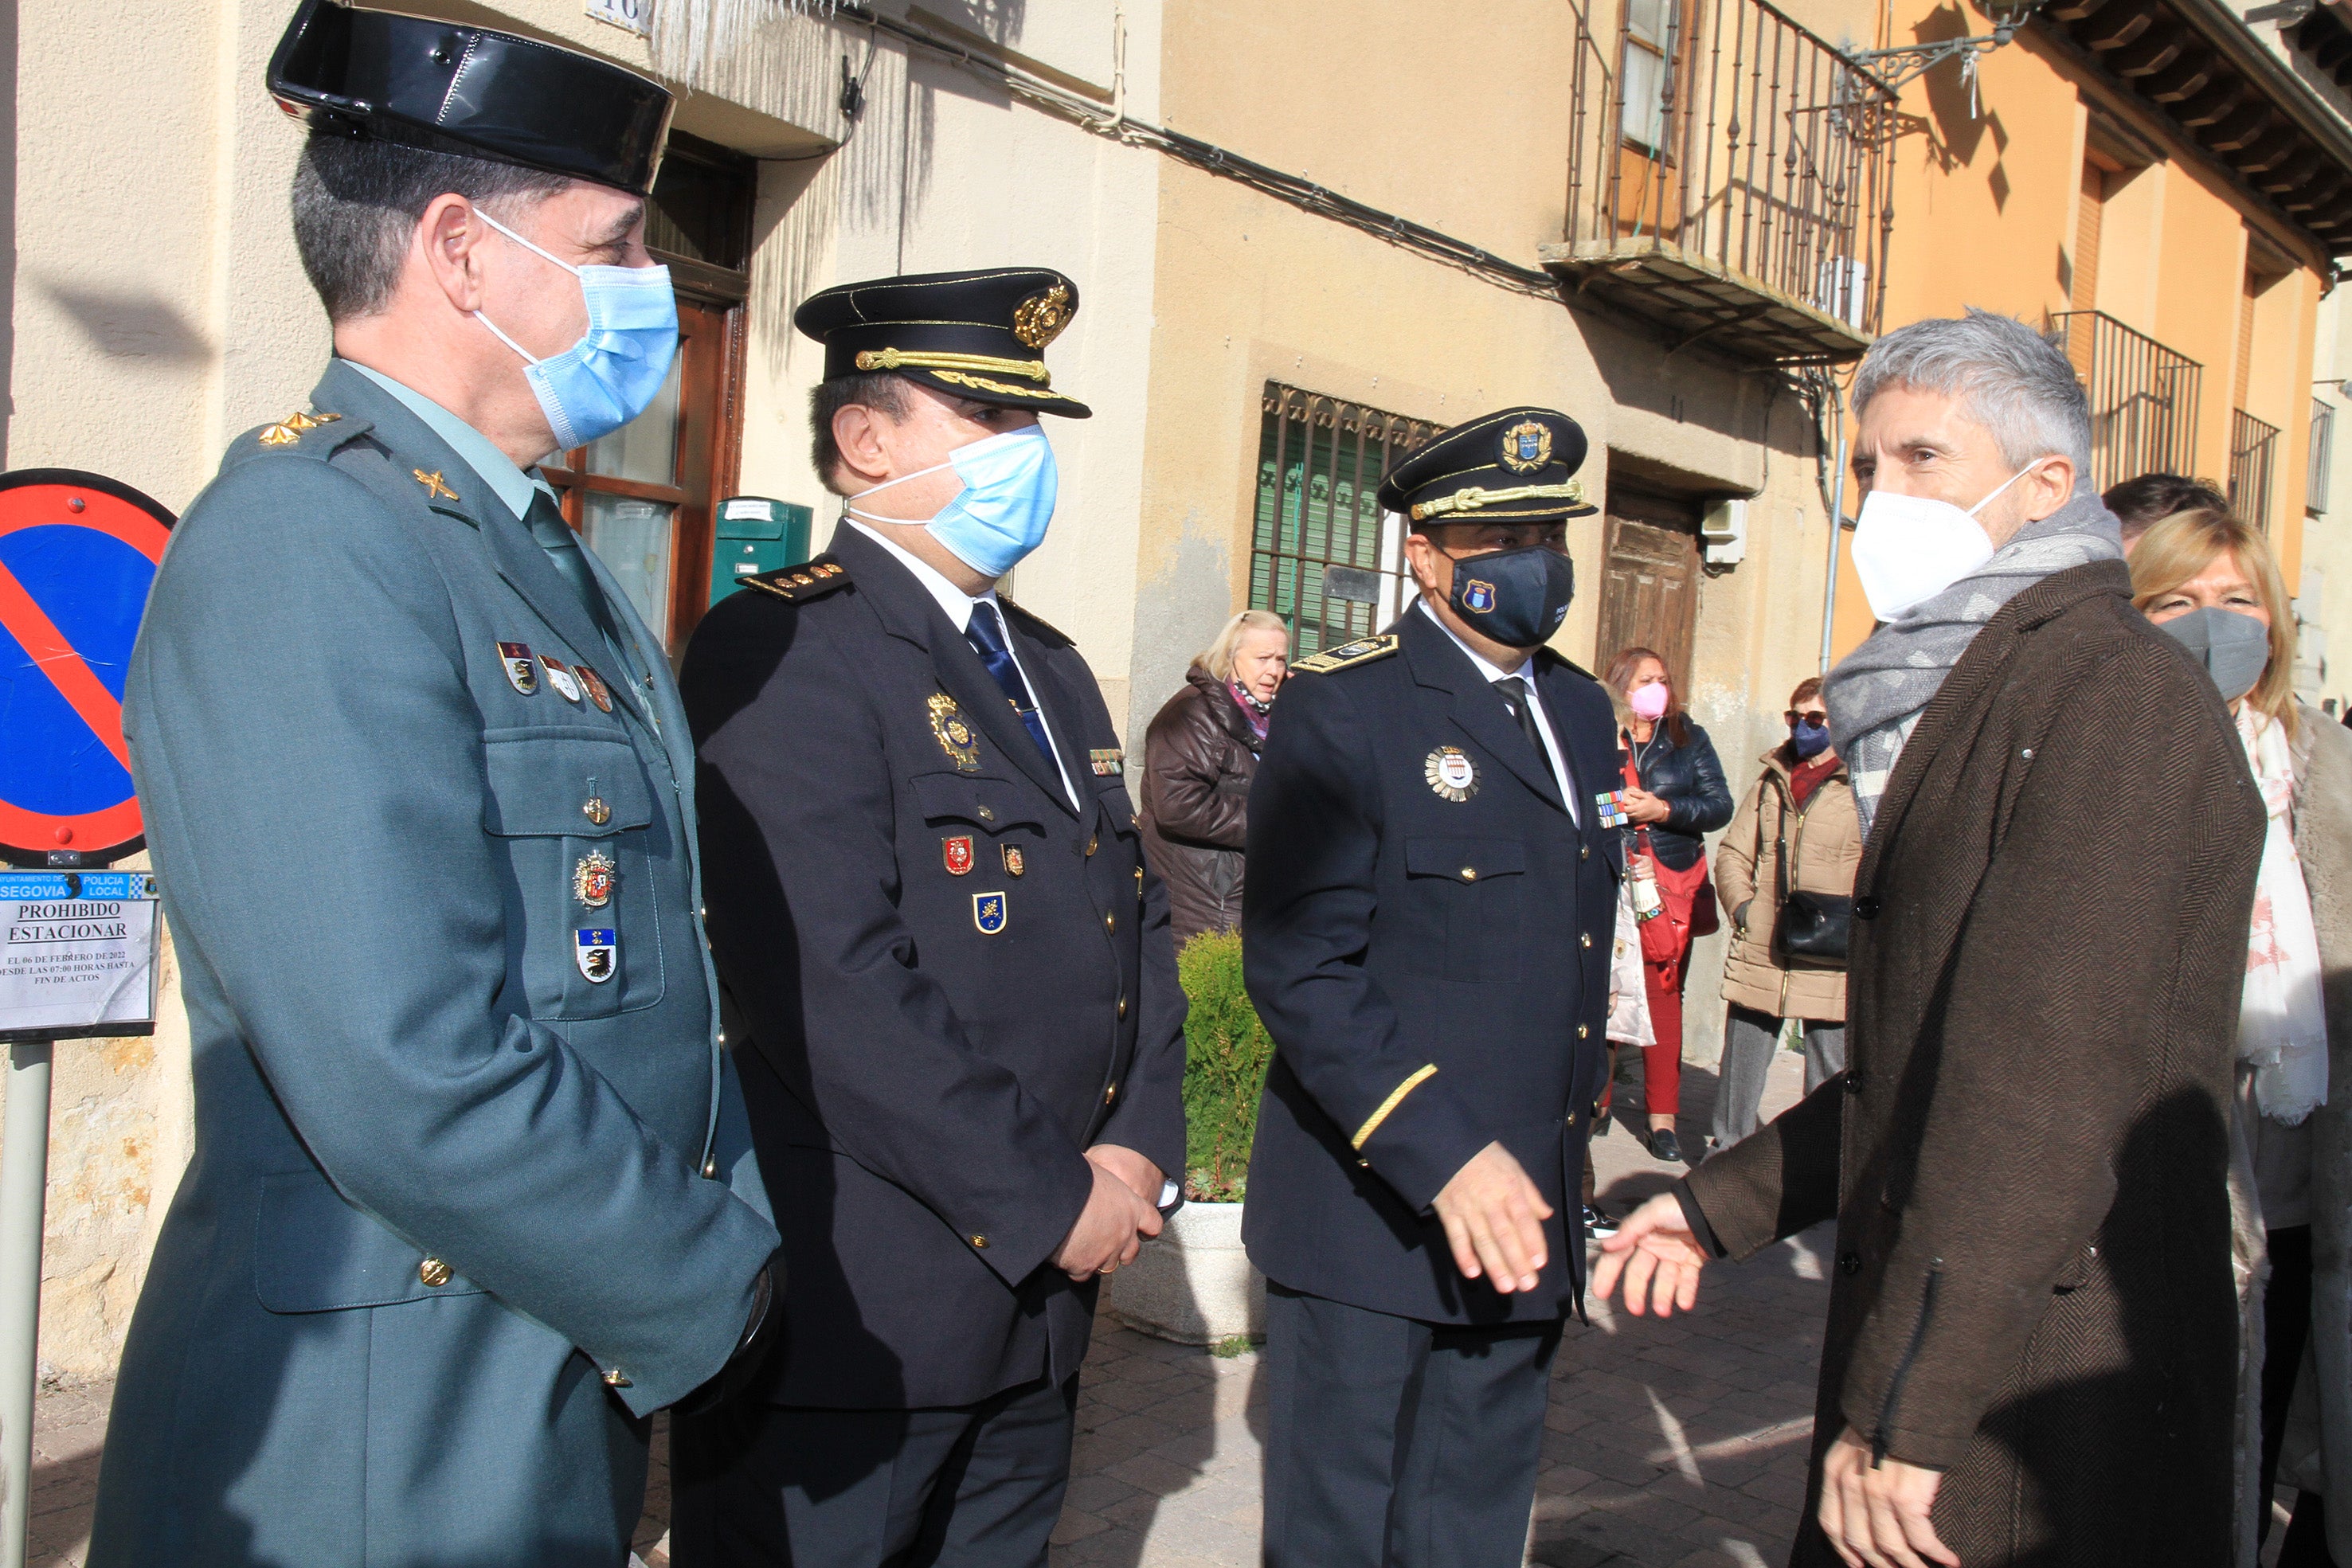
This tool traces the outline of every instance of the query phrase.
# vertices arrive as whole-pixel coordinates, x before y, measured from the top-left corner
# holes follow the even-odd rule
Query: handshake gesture
[[[1076,1282],[1109,1273],[1136,1258],[1144,1240],[1159,1236],[1163,1226],[1158,1202],[1165,1180],[1163,1173],[1147,1157],[1119,1145],[1103,1145],[1086,1150],[1095,1183],[1085,1207],[1051,1260]]]

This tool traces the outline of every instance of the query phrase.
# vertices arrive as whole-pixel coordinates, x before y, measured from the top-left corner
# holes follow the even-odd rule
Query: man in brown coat
[[[2017,322],[1973,311],[1960,320],[1925,320],[1881,338],[1857,374],[1855,472],[1867,492],[1853,551],[1880,629],[1831,676],[1829,708],[1869,835],[1855,886],[1848,1071],[1629,1218],[1595,1272],[1604,1298],[1622,1273],[1631,1311],[1689,1309],[1706,1258],[1743,1258],[1834,1214],[1838,1226],[1807,1512],[1793,1564],[2221,1564],[2230,1561],[2235,1333],[2224,1111],[2263,816],[2240,748],[2211,683],[2132,609],[2116,523],[2093,494],[2074,494],[2089,448],[2086,403],[2064,357]]]

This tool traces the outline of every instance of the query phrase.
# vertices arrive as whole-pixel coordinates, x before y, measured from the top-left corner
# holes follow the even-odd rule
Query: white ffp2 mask
[[[2029,464],[1968,509],[1941,500],[1874,489],[1864,498],[1852,549],[1853,562],[1876,621],[1890,622],[1985,565],[1996,551],[1976,514],[2036,465]]]

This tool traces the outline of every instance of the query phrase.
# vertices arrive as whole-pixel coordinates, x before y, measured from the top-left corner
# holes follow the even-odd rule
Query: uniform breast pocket
[[[1415,959],[1422,973],[1447,980],[1475,982],[1513,981],[1518,977],[1525,897],[1525,848],[1518,841],[1500,838],[1429,837],[1407,839],[1405,858],[1410,900],[1422,924],[1443,936],[1433,950],[1419,951]]]
[[[665,975],[654,861],[674,855],[667,822],[656,822],[651,787],[636,754],[625,737],[574,729],[488,738],[485,748],[488,774],[483,828],[505,849],[513,879],[509,890],[509,953],[518,956],[530,1017],[544,1020],[598,1019],[654,1006],[664,995]]]

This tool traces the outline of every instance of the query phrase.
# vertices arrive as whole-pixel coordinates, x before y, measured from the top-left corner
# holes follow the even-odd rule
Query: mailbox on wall
[[[764,497],[737,497],[719,503],[715,536],[710,603],[715,603],[733,592],[742,578],[803,562],[808,559],[812,516],[810,507]]]

